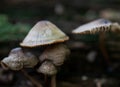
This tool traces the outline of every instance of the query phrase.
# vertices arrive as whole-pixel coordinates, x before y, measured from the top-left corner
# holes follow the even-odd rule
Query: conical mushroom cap
[[[66,33],[63,33],[60,29],[50,22],[48,21],[41,21],[39,22],[33,27],[25,38],[22,43],[20,43],[21,46],[26,47],[34,47],[38,46],[51,44],[61,42],[63,42],[69,39],[69,37],[64,34]]]
[[[111,25],[113,24],[109,21],[104,19],[100,19],[93,21],[89,23],[83,25],[79,27],[72,31],[72,33],[86,34],[94,34],[100,32],[105,32],[111,30]]]
[[[45,61],[45,63],[44,61],[40,67],[39,67],[37,71],[46,75],[55,75],[57,72],[57,70],[55,66],[54,67],[54,63],[53,65],[50,61]]]

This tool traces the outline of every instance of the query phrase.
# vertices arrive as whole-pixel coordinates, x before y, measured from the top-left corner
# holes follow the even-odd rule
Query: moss
[[[8,41],[15,40],[19,40],[23,39],[30,29],[31,28],[30,25],[26,24],[19,23],[15,24],[11,24],[8,20],[8,17],[5,15],[0,15],[0,41]]]

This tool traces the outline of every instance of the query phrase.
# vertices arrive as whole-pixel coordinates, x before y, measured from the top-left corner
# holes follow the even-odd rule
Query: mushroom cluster
[[[57,67],[62,65],[64,62],[66,58],[70,53],[70,51],[65,44],[62,43],[70,39],[69,38],[65,33],[64,33],[56,26],[50,22],[48,21],[39,21],[29,32],[25,38],[20,44],[21,47],[16,48],[12,50],[11,51],[8,57],[4,58],[1,62],[1,66],[2,64],[3,68],[8,69],[8,68],[14,70],[20,70],[24,68],[33,68],[38,62],[40,63],[40,67],[36,70],[40,73],[44,73],[42,74],[52,76],[51,79],[52,84],[51,85],[55,87],[56,85],[55,79],[57,71]],[[47,48],[43,50],[43,53],[37,53],[40,55],[36,55],[35,52],[31,52],[33,51],[26,49],[29,48],[29,49],[42,47],[44,46]]]
[[[41,21],[39,22],[33,27],[25,38],[22,43],[19,44],[23,47],[31,47],[46,46],[46,48],[43,52],[39,57],[39,59],[41,63],[40,67],[36,70],[40,73],[43,73],[45,75],[50,75],[52,76],[52,80],[55,76],[53,75],[56,75],[57,71],[56,65],[57,66],[58,66],[62,65],[64,61],[69,54],[70,52],[66,45],[65,45],[62,43],[69,39],[69,37],[64,33],[56,26],[50,22],[48,21]],[[57,82],[54,82],[54,86],[55,84]]]

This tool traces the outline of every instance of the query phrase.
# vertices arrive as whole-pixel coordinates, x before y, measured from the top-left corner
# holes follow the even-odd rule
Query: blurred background
[[[37,22],[41,20],[48,20],[55,24],[56,25],[69,36],[70,36],[70,40],[66,43],[70,49],[71,51],[70,57],[66,60],[64,64],[60,69],[57,75],[57,87],[112,87],[119,87],[120,85],[120,50],[120,34],[118,33],[106,33],[104,37],[105,39],[103,43],[104,43],[104,54],[101,50],[100,38],[100,34],[90,35],[76,35],[71,33],[72,30],[85,23],[92,21],[96,19],[103,18],[107,19],[113,22],[120,22],[120,0],[1,0],[0,3],[0,60],[1,60],[9,54],[10,50],[14,48],[19,46],[19,44],[24,38],[28,32],[36,23]],[[10,71],[3,70],[1,66],[0,67],[0,87],[36,87],[27,79],[26,79],[20,71],[15,72],[15,71],[8,70]],[[35,71],[36,70],[30,69],[31,70],[27,70],[29,74],[35,78],[39,81],[43,78],[40,74]]]

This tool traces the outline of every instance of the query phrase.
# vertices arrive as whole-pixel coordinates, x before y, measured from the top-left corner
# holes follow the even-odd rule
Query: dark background
[[[19,44],[24,38],[28,32],[36,22],[43,20],[48,20],[55,24],[70,37],[70,40],[66,42],[71,51],[70,57],[66,60],[64,64],[59,71],[57,75],[58,86],[63,87],[86,87],[90,86],[92,87],[96,87],[97,82],[101,83],[103,87],[119,87],[120,69],[119,70],[120,64],[120,37],[119,33],[106,33],[104,43],[106,51],[108,55],[108,59],[106,59],[104,55],[101,51],[100,49],[99,36],[101,34],[89,35],[75,35],[71,33],[72,30],[83,24],[96,19],[103,18],[107,19],[113,22],[120,22],[120,0],[1,0],[0,3],[0,60],[1,60],[8,55],[9,51],[14,48],[19,46]],[[26,79],[20,76],[22,76],[21,72],[17,71],[18,72],[10,71],[5,71],[0,67],[1,68],[0,72],[0,87],[25,87],[29,86],[33,87],[32,85],[28,84]],[[31,70],[27,70],[30,75],[32,75],[40,81],[40,78],[38,79],[39,74],[34,70],[29,69]],[[93,59],[91,62],[88,57],[92,52],[94,54]],[[12,74],[12,79],[10,79],[9,74]],[[41,75],[41,79],[43,78]]]

